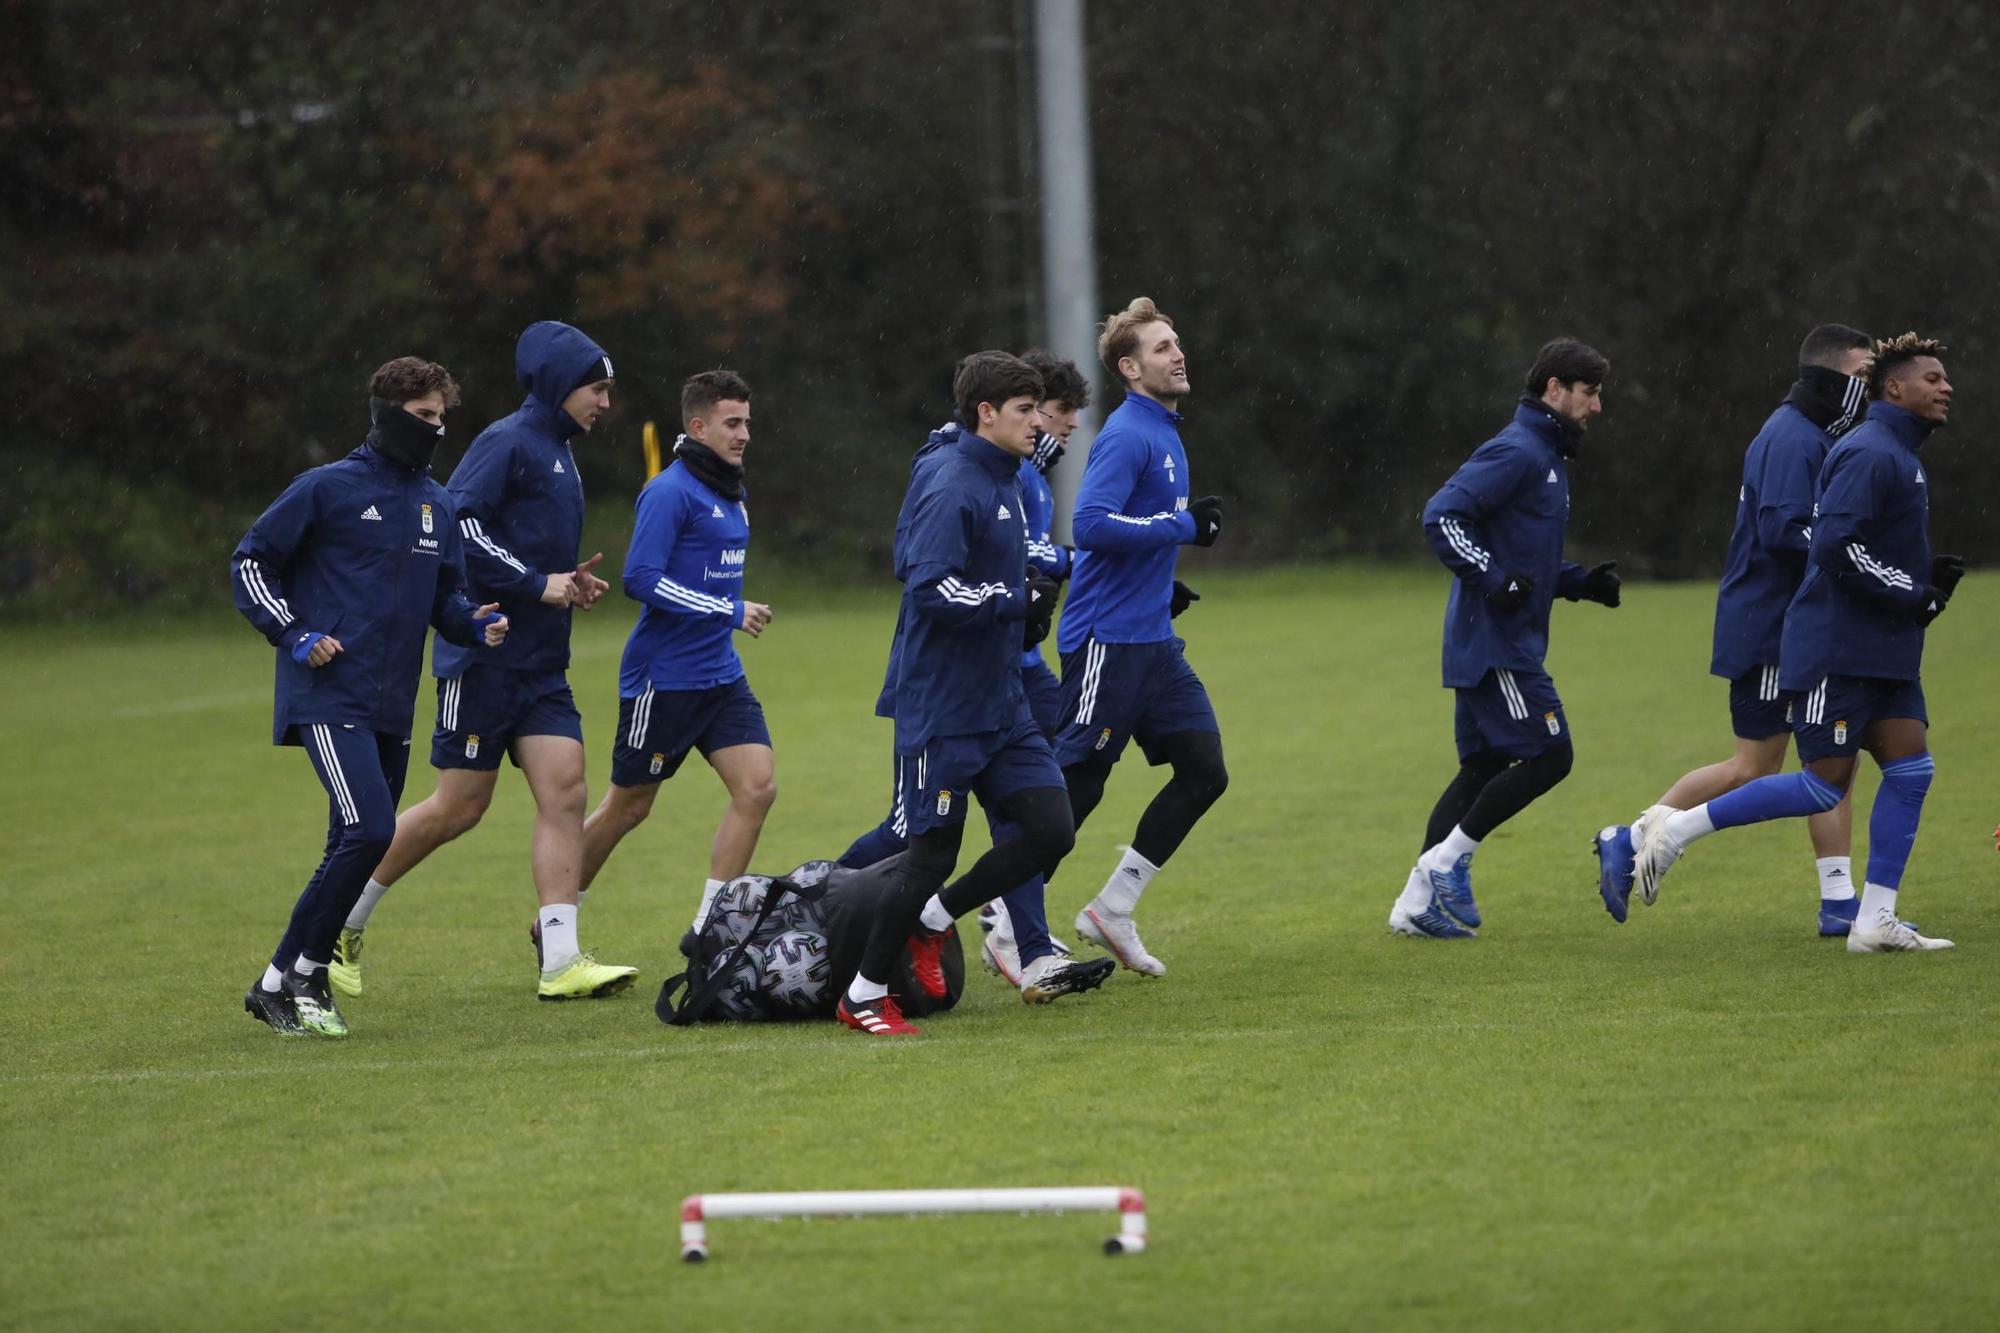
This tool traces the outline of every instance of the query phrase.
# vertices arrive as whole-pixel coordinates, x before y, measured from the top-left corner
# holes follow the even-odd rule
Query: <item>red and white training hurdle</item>
[[[681,1208],[681,1257],[689,1263],[704,1261],[709,1255],[707,1223],[726,1218],[832,1217],[977,1213],[1058,1213],[1074,1211],[1117,1211],[1120,1215],[1120,1230],[1102,1244],[1106,1255],[1142,1253],[1147,1247],[1147,1227],[1144,1198],[1138,1190],[1127,1187],[1108,1187],[786,1192],[697,1194],[686,1197]]]

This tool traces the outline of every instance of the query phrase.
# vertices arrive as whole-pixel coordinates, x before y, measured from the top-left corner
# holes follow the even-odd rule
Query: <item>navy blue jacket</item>
[[[1831,448],[1819,477],[1807,571],[1785,617],[1780,659],[1780,687],[1789,691],[1812,690],[1828,675],[1905,680],[1919,680],[1925,629],[1918,617],[1927,602],[1932,559],[1928,525],[1928,490],[1920,448],[1932,428],[1896,405],[1871,403],[1865,421]]]
[[[911,513],[908,496],[916,491],[923,479],[943,459],[942,446],[955,443],[962,430],[962,424],[952,419],[931,432],[912,458],[910,483],[905,502],[898,517],[893,549],[900,550],[904,542]],[[875,706],[875,716],[887,718],[895,718],[895,702],[906,619],[906,603],[900,602],[883,684]]]
[[[713,490],[679,459],[643,487],[636,504],[636,519],[621,581],[626,594],[643,605],[620,660],[620,696],[633,699],[650,688],[673,691],[705,689],[742,679],[745,673],[731,636],[742,625],[745,606],[744,581],[750,534],[747,500],[732,500]]]
[[[1785,613],[1806,571],[1812,528],[1812,509],[1817,478],[1834,439],[1788,401],[1772,413],[1746,452],[1739,490],[1739,502],[1716,603],[1711,673],[1732,680],[1778,662]]]
[[[601,347],[570,325],[544,320],[525,329],[516,348],[517,377],[528,393],[520,409],[482,430],[448,481],[464,540],[470,593],[479,603],[499,603],[512,628],[500,648],[479,652],[478,664],[532,671],[562,671],[568,667],[572,607],[544,605],[540,600],[548,575],[572,571],[579,560],[585,493],[568,440],[582,428],[560,405],[595,367],[610,378],[612,365]],[[440,641],[432,659],[436,676],[458,677],[474,660],[473,653]]]
[[[904,586],[895,695],[896,743],[898,753],[914,754],[935,737],[980,734],[1013,726],[1027,711],[1020,676],[1021,625],[1026,616],[1026,526],[1018,480],[1019,459],[968,430],[936,449],[936,463],[920,458],[897,523],[895,573]]]
[[[276,744],[299,743],[293,729],[310,722],[349,725],[386,735],[410,736],[426,626],[469,648],[484,641],[465,594],[461,543],[448,493],[426,471],[411,470],[364,445],[339,461],[310,470],[296,478],[251,527],[230,557],[236,607],[277,648],[273,738]],[[292,647],[314,633],[332,635],[343,649],[317,669],[292,660]]]
[[[1425,506],[1422,522],[1428,539],[1444,564],[1456,575],[1448,597],[1443,634],[1443,685],[1455,688],[1476,687],[1491,669],[1542,672],[1552,603],[1558,595],[1574,601],[1582,596],[1586,571],[1562,557],[1569,506],[1569,487],[1561,424],[1547,407],[1525,401],[1518,405],[1511,423],[1477,449]],[[1497,611],[1487,599],[1512,574],[1525,574],[1534,584],[1529,599],[1512,611]]]
[[[1174,637],[1170,608],[1179,547],[1195,540],[1196,520],[1186,512],[1190,493],[1188,459],[1177,428],[1182,416],[1143,394],[1131,393],[1109,416],[1090,447],[1071,519],[1077,554],[1057,638],[1059,652],[1067,654],[1090,641],[1125,644],[1162,642]]]

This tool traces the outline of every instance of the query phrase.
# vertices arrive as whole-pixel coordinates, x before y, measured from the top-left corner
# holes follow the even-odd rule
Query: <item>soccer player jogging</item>
[[[1573,339],[1560,338],[1543,345],[1530,369],[1511,424],[1478,448],[1427,504],[1422,515],[1426,536],[1454,578],[1447,601],[1443,641],[1443,684],[1455,693],[1455,730],[1460,769],[1433,807],[1420,856],[1389,916],[1391,930],[1412,937],[1471,938],[1482,923],[1471,885],[1471,863],[1481,840],[1568,776],[1574,756],[1560,698],[1543,664],[1554,597],[1619,606],[1620,582],[1614,561],[1587,570],[1562,558],[1569,508],[1568,466],[1601,402],[1609,362],[1599,351]]]
[[[448,409],[458,401],[458,387],[442,366],[405,356],[379,367],[370,381],[371,430],[365,443],[342,460],[302,473],[260,517],[231,554],[232,583],[237,609],[277,648],[273,741],[304,747],[329,798],[329,828],[322,860],[295,904],[290,923],[263,976],[245,996],[245,1010],[283,1035],[345,1036],[348,1028],[332,996],[327,970],[342,923],[392,836],[405,775],[426,627],[471,650],[495,650],[507,637],[508,621],[494,604],[477,607],[464,595],[463,552],[450,498],[427,471]]]
[[[570,325],[545,320],[528,326],[516,345],[516,376],[527,393],[520,409],[487,427],[473,442],[449,479],[473,594],[503,606],[514,626],[505,648],[483,658],[444,642],[432,654],[439,701],[430,757],[439,779],[433,794],[400,815],[393,841],[340,932],[334,984],[348,994],[360,994],[362,931],[385,892],[437,848],[475,827],[490,804],[503,754],[510,756],[528,782],[536,807],[530,864],[540,907],[531,929],[541,962],[537,998],[555,1001],[611,995],[632,984],[637,969],[599,963],[577,943],[579,869],[586,790],[581,723],[567,679],[572,606],[589,609],[609,586],[592,572],[602,554],[578,563],[584,508],[582,484],[570,440],[590,430],[610,406],[614,368],[603,349]]]
[[[750,387],[728,369],[698,373],[685,382],[680,401],[685,432],[673,445],[674,462],[642,489],[623,575],[623,590],[642,606],[621,658],[619,720],[610,787],[584,826],[582,885],[588,888],[619,841],[649,816],[661,783],[674,775],[691,749],[698,749],[728,789],[729,803],[712,841],[711,859],[692,925],[700,930],[715,895],[727,881],[745,873],[776,794],[773,748],[761,705],[751,689],[731,637],[737,631],[758,638],[773,618],[770,606],[746,599],[744,582],[750,533],[743,459],[751,437]]]
[[[1002,351],[967,356],[954,373],[953,397],[965,428],[916,465],[897,525],[895,569],[903,588],[894,711],[900,789],[905,794],[908,846],[896,864],[897,888],[871,924],[861,964],[836,1010],[841,1022],[870,1036],[915,1035],[887,985],[907,942],[919,982],[933,995],[945,992],[937,948],[955,919],[1034,875],[1050,873],[1074,843],[1062,774],[1033,716],[1021,684],[1021,649],[1046,634],[1054,600],[1047,582],[1027,578],[1026,527],[1018,479],[1019,461],[1034,452],[1041,379],[1024,361]],[[994,846],[952,884],[969,796],[1014,824],[1020,836]]]
[[[1633,828],[1636,889],[1645,903],[1656,899],[1661,879],[1693,842],[1719,829],[1831,810],[1849,789],[1863,748],[1874,757],[1883,775],[1870,815],[1869,858],[1861,902],[1846,939],[1852,954],[1952,948],[1951,940],[1924,937],[1897,915],[1899,890],[1934,771],[1920,670],[1926,627],[1946,608],[1964,569],[1960,557],[1931,553],[1924,441],[1948,419],[1952,393],[1938,342],[1908,333],[1875,345],[1866,420],[1830,449],[1818,479],[1807,570],[1786,614],[1780,648],[1780,688],[1788,693],[1801,772],[1762,777],[1686,811],[1648,811]]]
[[[1190,391],[1187,360],[1173,321],[1144,296],[1106,320],[1097,346],[1101,362],[1127,392],[1092,444],[1075,503],[1072,525],[1077,554],[1057,643],[1062,662],[1062,724],[1055,743],[1078,827],[1100,803],[1111,769],[1134,738],[1151,765],[1171,764],[1171,777],[1143,812],[1130,846],[1100,892],[1077,914],[1076,931],[1141,975],[1163,976],[1166,966],[1145,949],[1133,917],[1142,892],[1228,785],[1219,727],[1205,688],[1188,662],[1170,623],[1190,598],[1174,578],[1181,545],[1212,546],[1221,531],[1221,501],[1213,495],[1189,501],[1190,468],[1179,430],[1179,405]]]
[[[1728,759],[1684,774],[1658,801],[1655,813],[1688,808],[1781,770],[1790,738],[1787,705],[1780,689],[1779,648],[1785,613],[1807,568],[1815,484],[1827,453],[1836,439],[1859,423],[1866,404],[1866,377],[1872,343],[1865,334],[1841,324],[1823,324],[1810,331],[1800,348],[1797,380],[1747,449],[1741,478],[1738,507],[1716,605],[1711,673],[1727,680],[1736,752]],[[1808,817],[1820,892],[1819,931],[1822,936],[1846,936],[1858,905],[1851,878],[1850,839],[1851,805],[1844,796],[1835,808]],[[1614,920],[1625,921],[1634,874],[1630,828],[1612,825],[1596,837],[1601,897]]]

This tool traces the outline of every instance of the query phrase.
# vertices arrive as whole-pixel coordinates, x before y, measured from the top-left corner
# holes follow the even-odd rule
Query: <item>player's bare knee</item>
[[[778,790],[775,776],[766,776],[739,784],[732,793],[732,799],[742,809],[762,819],[774,805]]]

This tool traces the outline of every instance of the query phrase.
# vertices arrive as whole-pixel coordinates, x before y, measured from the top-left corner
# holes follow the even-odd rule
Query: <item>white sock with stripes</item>
[[[1160,868],[1128,847],[1125,851],[1119,864],[1095,900],[1115,913],[1129,916],[1135,911],[1138,900]]]
[[[283,974],[274,964],[267,964],[265,972],[260,982],[261,989],[267,993],[276,993],[281,989]]]
[[[1818,876],[1821,899],[1828,901],[1844,901],[1853,899],[1855,894],[1851,879],[1851,858],[1845,856],[1817,858],[1815,862]]]
[[[1445,839],[1422,854],[1418,865],[1426,871],[1446,872],[1451,870],[1461,858],[1475,852],[1480,843],[1464,833],[1462,827],[1455,826]]]
[[[699,931],[706,921],[716,896],[725,885],[725,881],[708,877],[704,882],[702,894],[692,922],[692,929]]]
[[[542,968],[545,976],[559,971],[573,962],[580,952],[577,933],[577,906],[573,904],[550,904],[539,907],[538,916],[541,928]]]
[[[362,894],[349,914],[345,923],[346,928],[359,931],[364,929],[373,911],[390,886],[371,878],[367,883]]]

